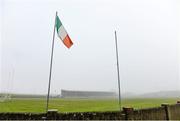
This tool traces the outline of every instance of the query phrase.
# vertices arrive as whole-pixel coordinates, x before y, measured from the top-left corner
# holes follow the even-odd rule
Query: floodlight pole
[[[53,37],[52,43],[51,56],[50,68],[49,79],[48,88],[47,101],[46,108],[46,112],[48,112],[49,101],[50,91],[51,80],[52,70],[53,54],[54,50],[54,43],[55,33],[56,21],[57,13],[56,11],[55,20],[54,26]]]
[[[120,77],[119,64],[118,50],[117,37],[116,30],[115,32],[115,38],[116,50],[116,54],[117,64],[117,68],[118,82],[119,96],[119,106],[121,112],[121,96],[120,83]]]

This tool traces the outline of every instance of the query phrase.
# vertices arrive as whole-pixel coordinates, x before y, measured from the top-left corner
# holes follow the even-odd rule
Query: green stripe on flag
[[[56,16],[56,27],[58,33],[58,30],[62,24],[58,16]]]

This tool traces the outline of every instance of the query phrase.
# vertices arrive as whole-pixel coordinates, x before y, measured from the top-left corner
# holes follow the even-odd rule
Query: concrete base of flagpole
[[[133,116],[134,110],[132,107],[123,107],[123,111],[125,115],[125,120],[133,120]]]
[[[178,99],[177,104],[180,104],[180,100],[179,101]]]
[[[47,119],[54,120],[56,120],[57,119],[58,109],[49,109],[47,112]]]

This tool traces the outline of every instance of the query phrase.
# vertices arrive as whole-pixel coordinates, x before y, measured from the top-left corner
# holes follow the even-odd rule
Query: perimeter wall
[[[74,113],[60,113],[56,110],[52,110],[47,113],[37,113],[39,114],[31,113],[0,113],[0,120],[43,120],[47,119],[52,120],[180,120],[180,102],[177,102],[179,103],[173,105],[163,104],[160,107],[152,108],[145,109],[133,110],[133,108],[130,108],[124,107],[122,111],[121,112],[115,111],[117,112],[92,112]]]

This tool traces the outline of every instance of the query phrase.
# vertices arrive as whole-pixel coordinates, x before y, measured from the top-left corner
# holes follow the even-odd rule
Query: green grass
[[[50,109],[58,109],[58,111],[63,112],[89,112],[96,111],[94,112],[101,111],[115,111],[119,110],[118,100],[112,99],[50,99],[49,108]],[[39,98],[41,99],[24,98],[18,99],[13,99],[10,101],[0,102],[0,112],[37,112],[35,113],[45,112],[46,100],[47,99]],[[168,98],[170,99],[127,99],[122,101],[122,107],[132,107],[136,109],[143,108],[147,108],[160,106],[163,103],[175,104],[178,99],[173,98],[175,99]]]

